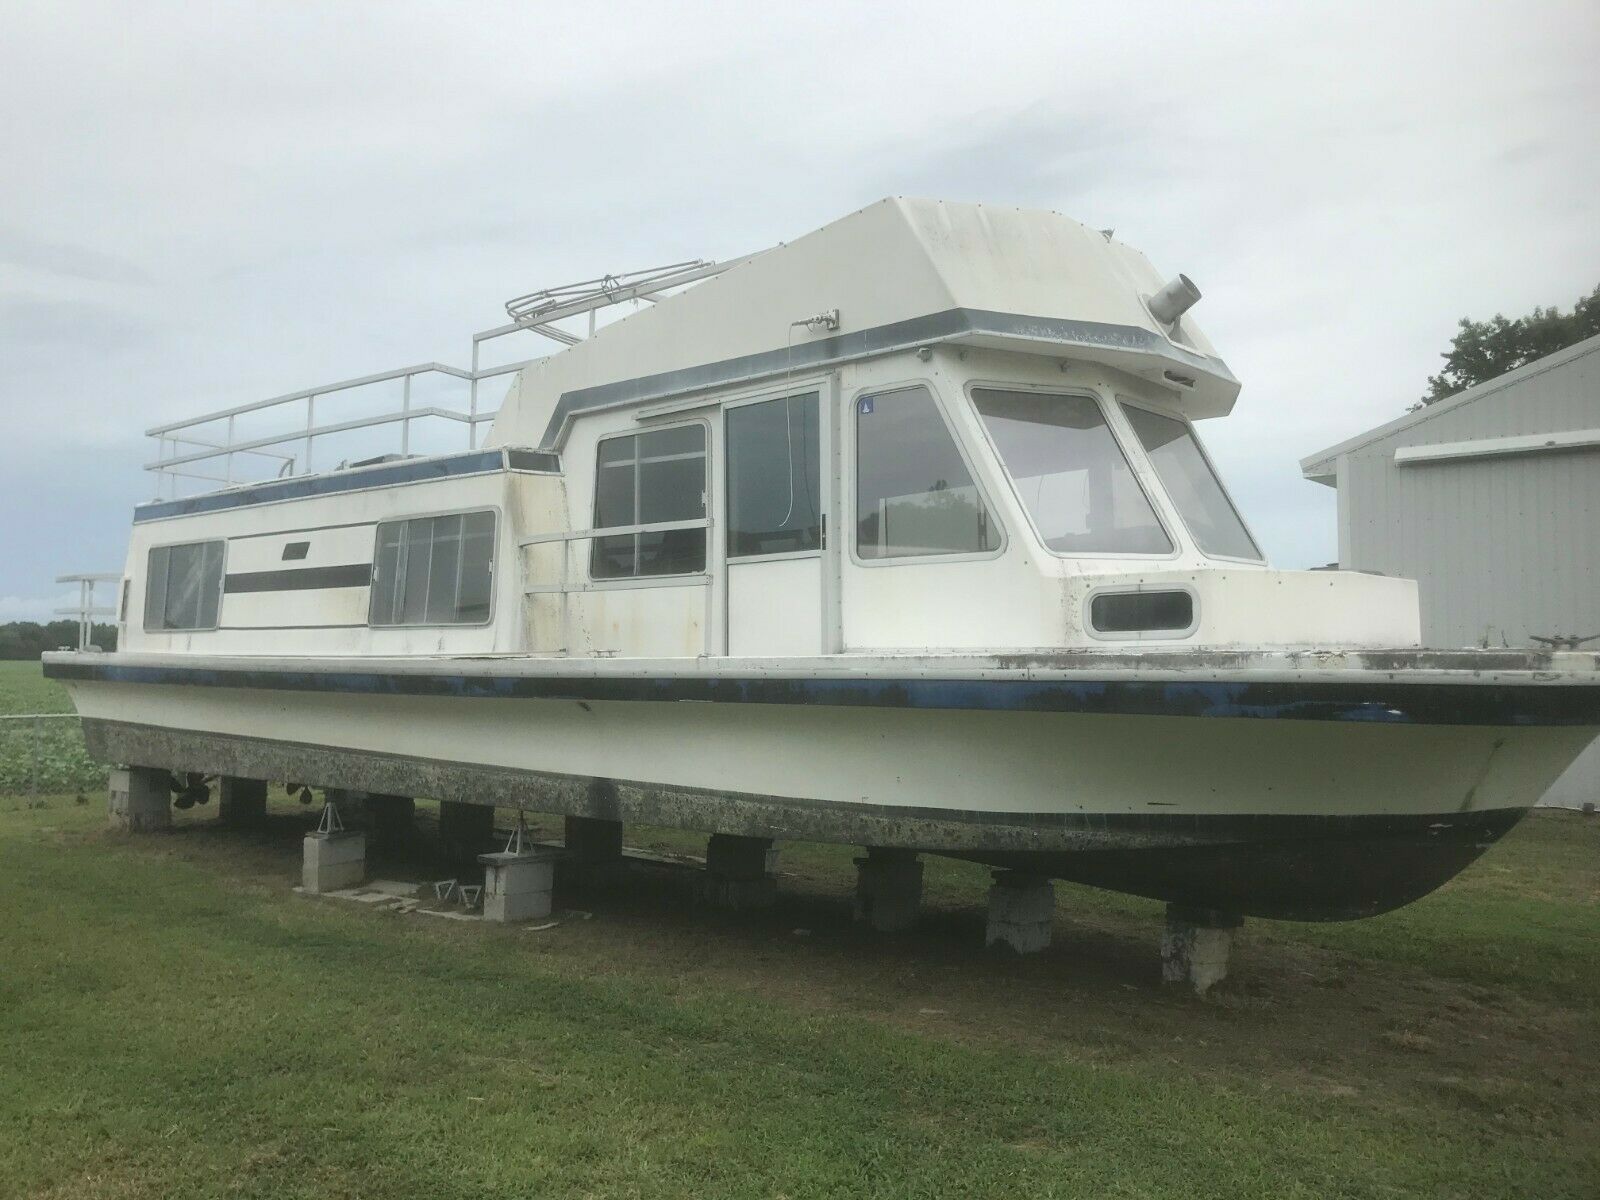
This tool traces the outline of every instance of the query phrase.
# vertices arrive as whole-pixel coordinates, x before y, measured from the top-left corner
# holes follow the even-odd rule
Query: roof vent
[[[1170,325],[1175,322],[1201,298],[1201,292],[1186,275],[1179,274],[1154,295],[1149,298],[1148,304],[1150,312],[1161,323]]]

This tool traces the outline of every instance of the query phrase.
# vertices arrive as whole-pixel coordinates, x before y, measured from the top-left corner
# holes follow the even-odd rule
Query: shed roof
[[[1335,485],[1337,459],[1459,408],[1478,402],[1538,375],[1600,350],[1600,334],[1469,388],[1447,399],[1425,406],[1302,459],[1300,465],[1304,477],[1331,486]]]

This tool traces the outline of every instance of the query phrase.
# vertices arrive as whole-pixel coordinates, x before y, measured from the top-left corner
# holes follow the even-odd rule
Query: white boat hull
[[[1520,817],[1597,733],[1600,688],[1589,682],[1554,691],[1522,674],[1416,683],[1394,673],[1240,670],[1169,676],[955,662],[831,661],[826,673],[789,664],[567,664],[521,660],[438,660],[425,664],[229,662],[172,667],[98,655],[99,662],[53,665],[74,693],[92,752],[108,761],[474,802],[730,833],[922,849],[1242,914],[1325,920],[1366,915],[1414,900],[1457,872]]]

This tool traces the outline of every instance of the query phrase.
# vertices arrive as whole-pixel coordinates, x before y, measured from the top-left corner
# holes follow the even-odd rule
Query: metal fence
[[[35,807],[47,796],[80,793],[106,786],[108,769],[91,759],[86,750],[77,713],[0,714],[0,798],[21,801],[24,806]]]

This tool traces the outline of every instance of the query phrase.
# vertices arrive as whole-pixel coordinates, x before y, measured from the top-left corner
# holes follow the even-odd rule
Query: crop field
[[[99,788],[105,783],[106,771],[87,757],[77,720],[69,718],[32,721],[2,719],[20,714],[64,714],[73,711],[64,689],[43,678],[39,663],[28,661],[0,661],[0,810],[6,806],[7,798]]]
[[[296,896],[300,836],[315,815],[276,792],[267,828],[249,833],[219,829],[211,806],[179,813],[173,833],[132,837],[107,832],[101,795],[82,805],[71,789],[30,807],[0,795],[0,1196],[35,1197],[1185,1197],[1595,1197],[1600,1176],[1600,818],[1538,812],[1441,893],[1364,923],[1312,926],[1249,921],[1237,940],[1233,975],[1203,1000],[1158,985],[1159,904],[1060,884],[1054,945],[1029,959],[982,949],[984,870],[930,857],[924,923],[909,934],[876,936],[850,921],[851,849],[785,843],[776,908],[732,915],[696,905],[687,868],[643,865],[559,897],[553,926],[498,928]],[[422,805],[412,848],[373,867],[387,878],[432,879],[430,806]],[[628,845],[673,854],[701,848],[683,833],[629,827]]]

